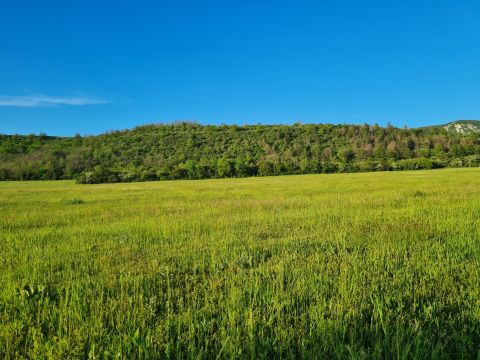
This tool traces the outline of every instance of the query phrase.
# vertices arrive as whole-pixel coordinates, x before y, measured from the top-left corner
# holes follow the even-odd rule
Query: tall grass
[[[343,174],[81,186],[68,182],[0,182],[0,359],[134,358],[253,358],[399,358],[479,358],[480,342],[480,168],[388,173]]]

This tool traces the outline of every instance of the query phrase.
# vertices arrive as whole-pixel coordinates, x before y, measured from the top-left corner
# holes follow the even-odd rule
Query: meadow
[[[395,172],[315,175],[88,185],[78,185],[72,181],[0,182],[0,359],[149,359],[276,358],[405,359],[480,358],[480,168]]]

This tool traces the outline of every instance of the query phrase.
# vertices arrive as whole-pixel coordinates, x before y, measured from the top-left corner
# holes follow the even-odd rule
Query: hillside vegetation
[[[480,339],[480,168],[404,172],[286,176],[212,180],[91,185],[87,187],[69,182],[2,182],[0,186],[0,359],[7,359],[258,359],[303,358],[338,359],[478,359]]]
[[[440,127],[417,129],[401,129],[392,127],[341,125],[320,125],[266,126],[262,125],[242,126],[204,126],[188,123],[144,126],[125,131],[117,131],[97,136],[61,138],[44,136],[15,136],[0,135],[0,180],[73,179],[86,183],[117,182],[175,179],[193,179],[317,173],[350,172],[388,170],[423,169],[446,167],[480,166],[480,135],[475,133],[459,134]]]
[[[480,133],[480,121],[478,120],[459,120],[447,124],[443,126],[445,130],[452,132],[456,132],[458,133],[465,134]]]

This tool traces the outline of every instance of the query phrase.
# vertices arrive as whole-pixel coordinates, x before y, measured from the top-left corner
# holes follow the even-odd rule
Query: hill
[[[363,125],[298,124],[292,125],[204,126],[193,123],[178,123],[167,125],[149,125],[137,127],[131,130],[116,131],[96,136],[54,137],[43,135],[0,135],[0,180],[73,179],[86,183],[143,181],[152,180],[217,178],[291,174],[371,171],[435,168],[453,166],[478,166],[480,162],[480,138],[476,132],[460,133],[440,127],[409,129]]]
[[[478,133],[480,133],[480,120],[459,120],[457,121],[451,122],[445,125],[443,125],[443,128],[448,131],[451,131],[463,134]]]
[[[452,133],[456,133],[464,135],[467,134],[473,134],[480,133],[480,120],[457,120],[445,124],[439,125],[435,125],[423,127],[420,129],[443,129],[448,132]]]

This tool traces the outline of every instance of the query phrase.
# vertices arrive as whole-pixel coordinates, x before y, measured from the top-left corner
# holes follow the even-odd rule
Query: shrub
[[[411,170],[426,169],[430,169],[434,168],[434,164],[431,159],[421,158],[416,158],[412,159],[408,159],[400,160],[393,164],[392,163],[392,168],[395,170]]]

